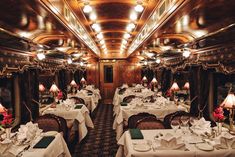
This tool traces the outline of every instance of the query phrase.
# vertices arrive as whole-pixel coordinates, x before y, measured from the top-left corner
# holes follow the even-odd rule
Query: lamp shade
[[[86,81],[84,77],[82,77],[80,82],[85,82]]]
[[[156,78],[154,77],[151,82],[151,83],[155,83],[156,84],[158,82]]]
[[[39,91],[41,92],[45,91],[45,88],[43,84],[39,84]]]
[[[6,112],[6,108],[0,103],[0,113],[2,113]]]
[[[50,93],[51,92],[55,93],[59,91],[59,90],[55,83],[53,83],[50,89]]]
[[[172,91],[176,91],[180,90],[180,89],[177,83],[175,82],[174,82],[171,87],[170,90]]]
[[[186,82],[183,87],[183,89],[189,90],[190,88],[189,82]]]
[[[147,81],[147,77],[145,75],[142,79],[142,81]]]
[[[77,84],[73,79],[70,84],[71,86],[76,87],[77,85]]]
[[[235,95],[233,93],[229,93],[225,99],[220,105],[221,107],[230,109],[234,109],[235,107]]]

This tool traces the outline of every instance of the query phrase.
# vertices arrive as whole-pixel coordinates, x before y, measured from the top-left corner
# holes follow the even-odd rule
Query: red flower
[[[222,108],[220,107],[219,107],[215,109],[213,113],[213,118],[214,116],[215,121],[219,122],[223,121],[225,117],[224,117],[223,113],[224,113]]]
[[[169,89],[166,93],[166,95],[167,97],[171,97],[172,93],[173,92]]]
[[[1,125],[3,125],[3,127],[8,128],[6,127],[10,127],[13,122],[12,114],[8,114],[7,112],[4,112],[3,115],[4,116],[2,122],[1,120]]]
[[[57,94],[57,99],[62,99],[63,98],[63,94],[62,91],[59,91],[58,96]]]

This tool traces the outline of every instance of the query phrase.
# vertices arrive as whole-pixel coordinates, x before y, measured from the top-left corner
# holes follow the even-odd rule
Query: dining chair
[[[165,129],[163,122],[155,117],[146,117],[142,119],[141,119],[137,122],[136,127],[137,128],[141,130],[145,130],[156,129]]]
[[[145,118],[146,117],[152,117],[156,118],[156,116],[155,115],[144,112],[140,113],[139,113],[135,115],[133,115],[128,118],[128,128],[131,129],[136,127],[137,122],[141,119]]]
[[[71,97],[69,98],[75,100],[75,104],[84,104],[85,106],[85,100],[83,98],[77,97]]]
[[[176,121],[180,124],[183,118],[184,119],[189,119],[191,117],[190,113],[183,111],[178,111],[171,113],[167,115],[164,117],[164,121],[163,122],[166,129],[171,129],[172,127],[171,128],[171,123],[172,121]]]
[[[132,100],[133,99],[137,96],[133,95],[130,95],[128,96],[127,96],[123,98],[123,102],[130,103]]]

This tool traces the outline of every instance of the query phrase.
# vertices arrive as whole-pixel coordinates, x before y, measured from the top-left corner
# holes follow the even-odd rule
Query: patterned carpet
[[[74,157],[111,157],[115,156],[118,146],[115,138],[116,136],[115,132],[112,128],[113,120],[114,120],[113,113],[113,105],[100,104],[97,108],[92,114],[92,119],[95,127],[94,129],[90,129],[88,134],[86,138],[79,144],[76,145],[74,149],[73,156]]]

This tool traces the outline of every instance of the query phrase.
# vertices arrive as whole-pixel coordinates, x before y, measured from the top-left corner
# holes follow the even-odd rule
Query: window
[[[14,96],[14,82],[13,78],[0,78],[0,103],[7,109],[11,112],[14,117],[14,111],[15,113],[14,109],[15,107]]]
[[[113,66],[111,65],[104,65],[104,82],[107,83],[113,83]]]

